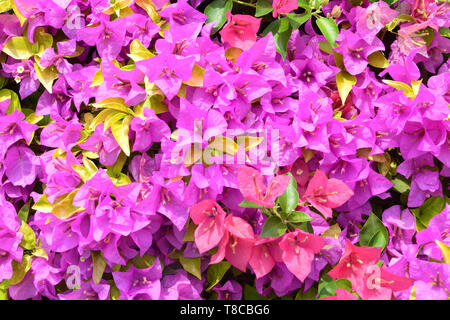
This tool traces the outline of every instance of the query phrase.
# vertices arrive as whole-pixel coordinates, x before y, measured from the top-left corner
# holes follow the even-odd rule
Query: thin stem
[[[254,8],[256,8],[256,5],[251,3],[247,3],[242,1],[236,0],[231,0],[234,2],[238,4],[245,5],[243,6],[248,6]]]

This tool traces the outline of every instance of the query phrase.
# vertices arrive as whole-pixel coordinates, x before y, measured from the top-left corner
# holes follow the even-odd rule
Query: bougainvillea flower
[[[240,300],[242,297],[242,286],[236,281],[232,280],[228,280],[223,286],[216,285],[213,289],[214,291],[218,293],[218,300]]]
[[[347,238],[345,246],[345,250],[338,264],[328,273],[333,279],[344,278],[349,280],[352,284],[353,288],[358,288],[361,284],[367,268],[370,265],[374,265],[380,259],[381,247],[360,247],[353,245]]]
[[[353,191],[343,182],[334,178],[328,179],[323,171],[317,170],[316,171],[313,177],[309,182],[308,186],[303,196],[303,197],[317,209],[327,218],[332,218],[332,209],[340,206],[348,200],[353,195]]]
[[[195,242],[200,253],[203,253],[213,248],[218,245],[225,233],[225,218],[226,214],[220,206],[214,200],[204,200],[189,208],[190,216],[194,223],[198,225],[198,226],[195,232]]]
[[[261,18],[258,19],[248,15],[242,15],[240,14],[232,15],[230,11],[227,11],[226,18],[227,16],[227,23],[220,32],[221,38],[222,36],[222,41],[240,49],[245,50],[249,49],[256,41],[257,39],[256,33],[258,32],[260,26]]]
[[[450,212],[448,204],[445,209],[440,213],[432,218],[428,224],[428,226],[426,229],[419,232],[416,235],[417,244],[423,245],[423,252],[428,256],[436,260],[441,261],[443,256],[442,252],[436,243],[436,240],[441,242],[447,245],[450,245]]]
[[[319,300],[358,300],[358,298],[345,289],[337,288],[336,291],[336,295],[334,296],[323,297],[318,299]]]
[[[218,252],[211,257],[211,264],[219,263],[221,261],[225,258],[228,262],[241,271],[245,271],[248,263],[252,255],[252,251],[255,238],[254,232],[250,224],[241,218],[230,215],[225,218],[225,225],[226,231],[225,235],[220,242]]]
[[[298,8],[298,1],[294,0],[273,0],[272,4],[273,12],[273,17],[275,18],[277,17],[279,13],[285,13],[283,14],[289,13],[294,10]]]
[[[303,282],[311,271],[311,264],[314,259],[314,255],[322,249],[325,243],[323,238],[300,230],[301,229],[296,229],[296,231],[285,234],[279,245],[282,252],[282,259],[288,268],[299,280]]]
[[[284,193],[291,178],[290,176],[284,175],[278,175],[271,180],[268,186],[265,185],[263,176],[257,170],[247,166],[243,166],[239,168],[238,175],[238,183],[239,189],[242,193],[245,199],[266,207],[273,207],[275,199],[279,196]]]

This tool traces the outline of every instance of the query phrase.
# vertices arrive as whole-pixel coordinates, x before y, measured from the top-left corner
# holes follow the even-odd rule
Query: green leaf
[[[86,209],[80,207],[76,207],[73,205],[73,201],[76,194],[78,190],[78,188],[67,194],[62,196],[60,201],[60,197],[58,197],[54,204],[51,212],[57,217],[60,219],[66,219],[77,213],[82,211]]]
[[[43,68],[39,65],[37,61],[36,60],[34,64],[36,75],[41,83],[44,87],[49,93],[53,93],[52,92],[53,81],[57,79],[58,78],[58,74],[56,69],[53,65],[47,68]]]
[[[43,194],[33,206],[32,209],[38,211],[45,213],[49,213],[51,212],[53,207],[51,203],[47,200],[47,195],[45,194]]]
[[[304,212],[300,211],[294,211],[288,216],[287,220],[292,223],[296,223],[305,222],[313,220],[314,219]]]
[[[430,197],[418,208],[411,209],[411,212],[415,215],[416,219],[416,224],[417,232],[427,228],[429,222],[433,217],[441,212],[445,207],[445,200],[440,197]]]
[[[29,210],[30,208],[31,200],[30,200],[22,206],[18,213],[18,217],[24,222],[26,223],[28,219]]]
[[[207,273],[207,280],[209,284],[209,286],[206,290],[206,291],[210,291],[216,284],[218,284],[225,274],[230,268],[231,264],[226,261],[222,261],[219,263],[210,265],[208,268]]]
[[[294,30],[298,29],[298,28],[310,19],[311,15],[311,13],[310,12],[306,12],[302,14],[289,13],[285,15],[288,19],[291,25]]]
[[[13,37],[8,40],[5,44],[2,50],[4,52],[8,55],[18,60],[26,60],[33,56],[33,44],[28,41],[27,37],[20,36],[22,37]]]
[[[393,183],[394,183],[393,189],[402,194],[410,190],[410,188],[409,184],[402,179],[398,177],[397,177],[390,181]]]
[[[100,251],[91,251],[92,258],[93,262],[93,270],[92,277],[93,281],[95,284],[99,284],[102,278],[104,271],[106,267],[106,262],[102,252]]]
[[[383,53],[381,51],[378,51],[374,52],[367,57],[369,64],[377,68],[386,68],[389,66],[389,62],[388,61],[385,57]]]
[[[334,279],[334,280],[327,274],[325,274],[319,281],[319,285],[318,290],[319,294],[319,298],[321,298],[329,296],[335,296],[336,294],[336,289],[344,289],[350,292],[352,291],[352,285],[350,281],[346,279]]]
[[[1,89],[0,92],[0,102],[10,99],[9,105],[6,111],[6,114],[10,114],[17,110],[21,111],[20,99],[19,98],[16,92],[13,91],[8,89]]]
[[[448,38],[450,38],[450,28],[446,27],[441,27],[440,26],[439,31],[441,35],[442,36]]]
[[[297,191],[297,183],[295,179],[292,175],[293,174],[288,174],[292,177],[291,178],[287,187],[284,193],[278,198],[278,202],[281,206],[281,207],[284,212],[289,214],[292,211],[297,207],[299,199],[299,195]]]
[[[239,205],[240,207],[249,208],[263,208],[263,206],[257,204],[251,201],[245,200],[243,200]]]
[[[315,287],[311,287],[306,293],[302,291],[304,290],[304,288],[300,289],[297,293],[295,299],[296,300],[316,300],[317,295],[318,291]]]
[[[389,234],[386,228],[380,219],[372,212],[364,225],[361,229],[359,235],[359,242],[361,246],[382,247],[384,251],[384,249],[389,241]]]
[[[256,4],[256,10],[255,17],[260,17],[265,15],[273,11],[272,3],[268,0],[258,0]]]
[[[187,258],[182,255],[179,258],[179,260],[184,269],[185,270],[189,273],[195,276],[199,279],[201,280],[201,259],[200,257],[194,258]]]
[[[36,236],[33,230],[29,227],[27,223],[23,221],[21,221],[21,225],[19,231],[19,232],[23,234],[22,239],[20,245],[23,249],[28,250],[33,250],[36,246]]]
[[[442,242],[437,240],[435,240],[435,242],[441,251],[443,256],[443,259],[445,263],[450,264],[450,246],[449,246]]]
[[[156,259],[156,257],[154,256],[152,256],[146,253],[141,257],[139,254],[134,257],[131,261],[134,266],[139,269],[146,269],[152,266]]]
[[[231,12],[233,5],[233,0],[215,0],[206,7],[204,12],[208,19],[205,23],[215,22],[214,28],[212,30],[212,34],[216,33],[216,32],[222,28],[226,21],[226,14],[228,10]]]
[[[12,262],[13,271],[13,275],[11,279],[9,281],[9,285],[15,285],[20,283],[23,279],[28,271],[31,267],[31,256],[29,255],[24,255],[21,262],[18,262],[14,260]]]
[[[336,74],[336,82],[341,100],[342,101],[342,105],[344,105],[347,97],[352,89],[353,85],[356,84],[356,77],[345,71],[340,71],[340,72]]]
[[[0,300],[8,300],[7,291],[7,289],[0,289]]]
[[[129,136],[128,138],[129,127],[130,123],[133,118],[132,116],[126,116],[122,121],[114,123],[111,127],[112,132],[117,142],[122,149],[125,154],[126,154],[128,158],[130,155]]]
[[[266,221],[261,232],[260,237],[277,237],[282,235],[286,232],[287,228],[287,227],[278,216],[270,216]]]
[[[278,20],[276,20],[269,24],[263,32],[263,36],[267,35],[270,31],[273,34],[276,45],[277,53],[278,51],[285,60],[287,51],[287,45],[290,38],[292,32],[292,28],[289,22],[288,18],[285,17]]]
[[[331,45],[333,47],[335,46],[335,42],[339,31],[338,27],[335,21],[331,18],[326,18],[322,17],[316,20],[316,24],[322,33]]]
[[[267,297],[265,297],[259,294],[256,288],[251,286],[247,284],[244,285],[243,295],[243,299],[246,300],[268,300]]]

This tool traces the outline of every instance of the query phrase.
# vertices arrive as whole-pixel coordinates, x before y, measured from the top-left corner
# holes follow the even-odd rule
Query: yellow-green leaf
[[[91,130],[95,129],[96,126],[103,122],[109,117],[117,113],[117,110],[111,109],[104,109],[98,114],[90,124],[90,128]]]
[[[12,262],[13,271],[13,275],[11,279],[9,281],[9,285],[15,285],[20,283],[23,279],[28,271],[31,267],[31,256],[29,255],[24,255],[21,262],[18,262],[14,260]]]
[[[389,66],[389,62],[388,61],[385,57],[383,53],[380,51],[376,51],[368,56],[368,60],[369,64],[377,68],[383,68],[383,69]]]
[[[15,14],[19,20],[21,26],[23,26],[27,19],[17,8],[14,0],[11,0],[11,5],[13,10]]]
[[[115,138],[117,142],[123,151],[127,156],[130,156],[130,150],[128,133],[129,131],[129,127],[130,123],[133,118],[132,116],[126,116],[123,120],[115,123],[111,127],[113,135]]]
[[[411,86],[402,82],[390,80],[383,80],[383,82],[393,87],[398,90],[402,90],[404,95],[410,98],[410,99],[414,99],[417,96],[422,80],[413,80],[411,84]]]
[[[341,100],[343,105],[344,105],[347,97],[351,90],[353,85],[356,84],[356,77],[352,75],[345,71],[340,71],[336,76],[336,82]]]
[[[84,208],[80,207],[76,207],[73,205],[73,201],[76,194],[78,190],[78,188],[67,194],[63,196],[62,196],[60,201],[55,201],[56,204],[53,205],[52,212],[54,215],[60,219],[66,219],[70,217],[78,212],[85,210]]]
[[[117,112],[116,110],[116,112],[110,115],[106,118],[104,123],[104,127],[103,131],[106,132],[108,129],[110,127],[115,123],[119,122],[126,117],[126,114],[121,112]]]
[[[0,102],[4,101],[9,99],[10,101],[9,105],[6,111],[6,114],[10,114],[17,110],[21,111],[20,99],[19,98],[16,92],[13,91],[9,89],[1,89],[0,92]]]
[[[134,113],[131,108],[124,103],[124,99],[122,98],[118,98],[114,97],[116,98],[108,98],[96,103],[91,104],[96,108],[101,108],[112,109],[126,113],[133,115],[134,115]]]
[[[49,93],[53,93],[52,92],[53,81],[57,79],[57,72],[55,67],[51,66],[45,69],[41,67],[37,61],[35,61],[34,65],[36,73],[36,75],[41,83],[44,87]]]
[[[46,258],[44,259],[48,260],[48,256],[44,249],[42,247],[38,247],[33,251],[32,255],[37,257]]]
[[[199,279],[201,280],[201,259],[200,257],[196,258],[185,258],[182,254],[179,258],[179,260],[184,269],[189,273],[190,273],[195,276]]]
[[[22,37],[13,37],[6,42],[3,49],[3,52],[16,59],[21,60],[26,60],[33,56],[33,47],[26,37],[20,36]]]
[[[47,195],[45,194],[43,194],[33,206],[32,209],[45,213],[49,213],[51,212],[53,207],[51,203],[47,200]]]
[[[0,13],[6,12],[12,9],[11,1],[9,0],[0,0]]]
[[[91,251],[92,258],[93,262],[93,270],[92,277],[93,281],[95,284],[99,284],[101,280],[106,266],[106,262],[102,252],[100,251]]]
[[[236,154],[236,153],[238,149],[238,145],[231,139],[227,137],[221,136],[217,136],[209,143],[208,147],[216,150],[222,153],[226,153],[232,155]]]
[[[443,255],[444,261],[445,263],[450,264],[450,246],[446,245],[446,244],[441,242],[437,240],[435,240],[436,243],[440,249]]]
[[[130,54],[126,54],[132,59],[136,62],[137,61],[145,60],[155,56],[155,55],[148,50],[138,39],[135,39],[131,42],[130,47]]]
[[[91,87],[95,87],[100,85],[104,82],[104,78],[102,74],[101,69],[99,69],[94,75],[93,80],[90,86]]]
[[[23,249],[28,250],[33,250],[36,246],[36,236],[33,230],[29,227],[27,223],[23,221],[21,221],[21,225],[19,230],[20,231],[18,232],[23,234],[22,239],[20,245]]]
[[[192,74],[190,79],[188,81],[184,81],[185,84],[194,87],[202,87],[203,85],[203,79],[205,71],[205,69],[204,69],[196,64],[195,64],[193,68]]]

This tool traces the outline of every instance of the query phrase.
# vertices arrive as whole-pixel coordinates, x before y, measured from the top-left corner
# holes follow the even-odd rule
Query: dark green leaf
[[[337,25],[335,21],[331,18],[326,18],[322,17],[318,19],[317,18],[316,23],[321,32],[325,37],[331,45],[333,48],[335,44],[335,41],[339,32],[338,26]]]
[[[207,274],[207,280],[209,284],[209,287],[205,290],[207,291],[211,290],[216,284],[218,284],[228,270],[231,266],[231,264],[226,261],[222,261],[222,262],[215,264],[213,264],[208,267]]]
[[[268,0],[258,0],[256,4],[256,10],[255,17],[260,17],[265,15],[273,11],[272,3]]]
[[[280,204],[282,209],[285,213],[289,213],[294,210],[297,207],[299,199],[299,195],[297,191],[297,184],[295,178],[290,174],[291,178],[289,183],[285,191],[278,199],[279,204]]]
[[[210,4],[206,7],[204,12],[209,19],[205,23],[216,22],[215,26],[212,30],[212,34],[216,33],[216,32],[222,28],[226,21],[226,13],[229,9],[231,11],[233,4],[232,0],[215,0]]]
[[[290,38],[292,32],[292,28],[290,24],[288,19],[285,17],[281,19],[276,20],[267,26],[263,32],[263,36],[267,35],[270,32],[272,32],[275,40],[277,52],[279,52],[284,59],[286,58],[287,48],[287,44]]]
[[[253,287],[247,284],[244,285],[243,296],[244,300],[267,300],[267,298],[259,294],[255,287]]]
[[[361,246],[381,247],[384,249],[389,241],[389,236],[388,232],[386,228],[380,219],[372,212],[364,225],[361,229],[359,235],[359,241]]]
[[[300,289],[297,293],[295,299],[296,300],[316,300],[317,294],[318,292],[316,288],[315,287],[311,287],[305,294],[303,291],[303,289]]]
[[[260,237],[277,237],[282,235],[286,232],[287,228],[287,226],[283,223],[279,217],[275,216],[270,216],[266,221],[261,232]]]
[[[430,197],[423,203],[421,207],[417,208],[411,209],[412,213],[416,216],[416,227],[418,231],[425,229],[428,225],[429,221],[436,215],[440,213],[445,207],[445,200],[440,197]]]
[[[297,29],[303,24],[310,19],[312,13],[306,12],[302,14],[289,13],[285,15],[288,18],[291,25],[294,30]]]

